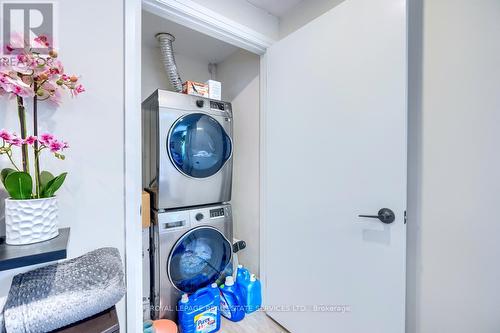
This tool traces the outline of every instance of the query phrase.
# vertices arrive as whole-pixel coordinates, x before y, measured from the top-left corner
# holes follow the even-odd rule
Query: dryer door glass
[[[205,114],[191,114],[181,118],[173,125],[168,138],[168,150],[171,161],[179,171],[188,176],[198,178],[204,178],[209,177],[217,173],[224,165],[231,156],[232,145],[229,137],[217,120]]]
[[[168,275],[173,285],[178,289],[186,293],[192,293],[203,287],[211,284],[217,280],[231,262],[232,247],[229,241],[216,229],[209,227],[199,227],[188,232],[180,238],[171,251],[167,264],[167,269]]]

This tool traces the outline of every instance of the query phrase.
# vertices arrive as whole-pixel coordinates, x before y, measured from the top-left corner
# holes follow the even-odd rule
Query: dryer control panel
[[[225,212],[224,208],[217,208],[219,209],[214,209],[210,210],[210,218],[216,218],[225,216]]]
[[[227,110],[224,102],[210,101],[210,108],[213,109],[223,111]]]

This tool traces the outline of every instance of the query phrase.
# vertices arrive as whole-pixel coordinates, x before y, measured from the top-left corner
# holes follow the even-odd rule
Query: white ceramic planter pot
[[[58,236],[58,202],[56,197],[47,198],[26,200],[21,200],[5,199],[5,206],[6,238],[6,243],[10,245],[23,245],[35,243],[48,240]]]

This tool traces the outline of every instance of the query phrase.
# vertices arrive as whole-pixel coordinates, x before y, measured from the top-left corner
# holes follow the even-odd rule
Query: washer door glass
[[[217,120],[205,114],[190,114],[179,119],[172,127],[168,140],[168,149],[171,161],[179,171],[188,176],[199,178],[204,178],[209,177],[217,173],[224,165],[231,156],[232,145],[229,137]]]
[[[167,270],[169,278],[175,287],[185,293],[192,293],[216,281],[224,271],[231,261],[232,247],[228,240],[216,229],[209,227],[199,227],[188,232],[180,238],[172,250],[167,263]]]

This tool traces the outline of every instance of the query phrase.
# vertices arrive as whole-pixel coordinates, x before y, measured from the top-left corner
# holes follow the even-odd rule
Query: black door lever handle
[[[394,212],[390,209],[386,208],[383,208],[379,210],[378,215],[358,215],[358,217],[365,218],[372,218],[379,219],[382,223],[389,224],[393,223],[395,220],[395,216]]]

